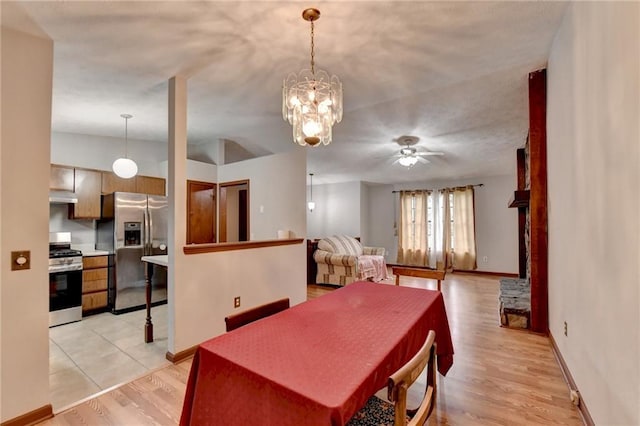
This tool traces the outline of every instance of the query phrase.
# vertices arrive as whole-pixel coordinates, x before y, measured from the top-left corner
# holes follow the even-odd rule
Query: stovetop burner
[[[70,242],[50,242],[49,247],[49,259],[55,258],[74,257],[78,256],[82,256],[82,252],[79,250],[71,249],[70,246],[71,246]]]
[[[49,258],[58,258],[69,257],[82,256],[82,252],[79,250],[72,249],[68,248],[58,248],[52,249],[50,248],[49,254]]]

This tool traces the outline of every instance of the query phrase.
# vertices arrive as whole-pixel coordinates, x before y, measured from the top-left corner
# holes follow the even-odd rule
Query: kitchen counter
[[[82,250],[82,253],[83,257],[103,256],[111,254],[107,251],[103,250]]]
[[[151,256],[143,256],[141,257],[141,261],[155,264],[166,267],[168,266],[168,255],[155,255]]]
[[[112,254],[108,251],[104,250],[96,250],[95,245],[91,243],[87,244],[83,243],[77,244],[71,244],[71,249],[80,250],[82,253],[83,257],[103,256]]]

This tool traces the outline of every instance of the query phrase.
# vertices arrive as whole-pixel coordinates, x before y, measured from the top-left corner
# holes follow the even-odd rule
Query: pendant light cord
[[[128,158],[128,119],[129,118],[125,117],[125,158]]]

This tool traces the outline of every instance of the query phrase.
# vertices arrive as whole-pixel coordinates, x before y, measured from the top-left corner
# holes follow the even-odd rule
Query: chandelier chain
[[[314,44],[314,22],[315,21],[311,20],[311,71],[314,76],[315,76],[315,62],[314,57],[315,59]]]

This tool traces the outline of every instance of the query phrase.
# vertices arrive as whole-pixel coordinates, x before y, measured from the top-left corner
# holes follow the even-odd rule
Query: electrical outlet
[[[234,298],[234,308],[236,308],[240,307],[241,303],[240,300],[240,296]]]
[[[568,336],[568,326],[566,320],[564,323],[564,335],[567,336]]]
[[[487,263],[488,261],[488,256],[484,256],[482,259],[484,263]]]

